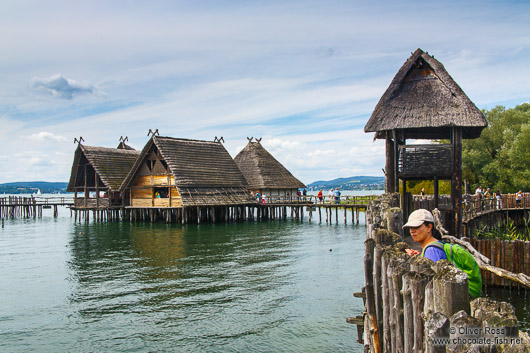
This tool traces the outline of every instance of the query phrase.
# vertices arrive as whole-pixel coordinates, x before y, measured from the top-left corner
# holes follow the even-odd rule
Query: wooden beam
[[[394,159],[394,147],[390,132],[386,132],[386,154],[385,177],[385,189],[387,193],[391,193],[395,192],[395,180],[396,174],[395,176]]]
[[[394,176],[394,192],[399,192],[399,187],[398,166],[398,156],[399,158],[398,149],[398,142],[399,144],[397,130],[395,129],[393,130],[392,131],[394,143],[393,141],[393,166],[394,172],[393,170]]]
[[[434,185],[434,208],[438,208],[439,200],[439,181],[437,176],[435,176],[434,179],[433,183]]]
[[[452,207],[455,213],[454,224],[454,234],[458,237],[462,237],[462,127],[452,127],[452,137],[451,135],[453,154],[453,165],[452,188]]]

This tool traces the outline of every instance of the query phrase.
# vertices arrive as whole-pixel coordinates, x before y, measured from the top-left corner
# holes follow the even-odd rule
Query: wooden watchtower
[[[401,179],[401,199],[404,217],[407,217],[411,210],[406,210],[406,180],[434,180],[435,207],[438,207],[438,180],[451,180],[451,208],[446,210],[454,215],[450,231],[459,237],[462,227],[462,139],[477,138],[487,125],[485,117],[447,72],[441,63],[427,53],[418,48],[402,66],[379,101],[365,127],[365,132],[375,132],[375,138],[386,140],[386,192],[398,192]],[[450,140],[448,144],[429,143],[425,144],[407,144],[407,140]]]

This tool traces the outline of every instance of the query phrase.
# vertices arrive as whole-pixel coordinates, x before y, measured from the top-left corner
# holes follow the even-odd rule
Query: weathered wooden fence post
[[[380,347],[379,332],[377,324],[374,296],[373,266],[373,255],[375,246],[375,242],[372,238],[365,241],[365,256],[364,260],[365,280],[366,303],[368,319],[368,324],[370,328],[367,338],[374,348],[375,352],[379,352],[381,351]]]
[[[455,313],[461,310],[463,310],[469,313],[470,309],[469,304],[469,286],[467,274],[453,266],[453,265],[446,260],[440,260],[433,265],[434,274],[433,281],[434,312],[439,312],[443,314],[447,317],[451,317]]]

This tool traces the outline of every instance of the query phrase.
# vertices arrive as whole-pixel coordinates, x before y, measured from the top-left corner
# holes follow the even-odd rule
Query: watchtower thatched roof
[[[244,204],[248,201],[248,184],[232,158],[220,141],[216,142],[176,138],[153,135],[143,149],[138,159],[124,181],[121,188],[123,190],[128,187],[153,146],[157,148],[167,165],[174,178],[175,184],[180,195],[184,206]]]
[[[305,188],[306,186],[296,178],[277,160],[257,141],[255,142],[249,141],[248,145],[234,158],[235,162],[245,177],[251,189],[284,189]]]
[[[463,127],[463,138],[476,138],[480,136],[481,130],[487,126],[487,122],[481,111],[474,104],[447,72],[442,64],[429,54],[417,49],[398,71],[388,88],[379,101],[365,127],[365,132],[376,132],[376,138],[385,138],[384,132],[396,129],[405,130],[408,138],[448,138],[451,127],[456,126]]]
[[[118,191],[123,181],[127,176],[139,155],[140,151],[128,149],[123,149],[111,148],[88,146],[79,144],[75,152],[71,175],[67,190],[71,192],[75,191],[75,186],[83,186],[85,181],[84,168],[79,168],[81,162],[84,157],[93,168],[104,185],[100,185],[103,190],[104,186],[112,191]],[[90,180],[91,184],[94,181]]]

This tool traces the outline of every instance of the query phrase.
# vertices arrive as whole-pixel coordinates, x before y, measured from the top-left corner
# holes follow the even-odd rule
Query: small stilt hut
[[[79,143],[75,152],[73,164],[69,183],[67,187],[67,192],[74,192],[74,208],[79,209],[103,209],[113,207],[120,207],[122,203],[122,197],[119,190],[122,183],[125,178],[129,173],[140,152],[133,149],[110,148],[89,146]],[[80,192],[81,197],[77,196]]]
[[[296,195],[299,188],[305,188],[306,186],[296,178],[277,160],[260,144],[261,139],[257,139],[253,142],[251,137],[246,147],[234,158],[235,162],[245,177],[249,185],[251,191],[255,193],[258,192],[269,197],[290,197]]]
[[[193,208],[197,212],[192,218],[198,217],[199,207],[214,207],[244,205],[249,202],[248,184],[233,160],[220,141],[216,142],[166,137],[162,137],[154,134],[144,147],[138,159],[123,182],[121,189],[123,193],[129,195],[126,208],[155,208],[180,209]],[[184,222],[186,218],[179,213]]]
[[[438,180],[451,180],[452,189],[451,193],[452,205],[447,211],[453,215],[450,229],[457,235],[461,235],[462,223],[462,138],[478,138],[481,132],[487,125],[487,121],[481,112],[447,72],[443,65],[432,56],[418,48],[402,66],[379,101],[365,127],[365,132],[375,132],[375,138],[386,140],[386,164],[385,168],[387,192],[399,192],[399,180],[402,180],[401,197],[404,218],[408,216],[406,197],[406,180],[434,180],[435,206],[438,206]],[[406,144],[408,139],[449,140],[450,144]]]

